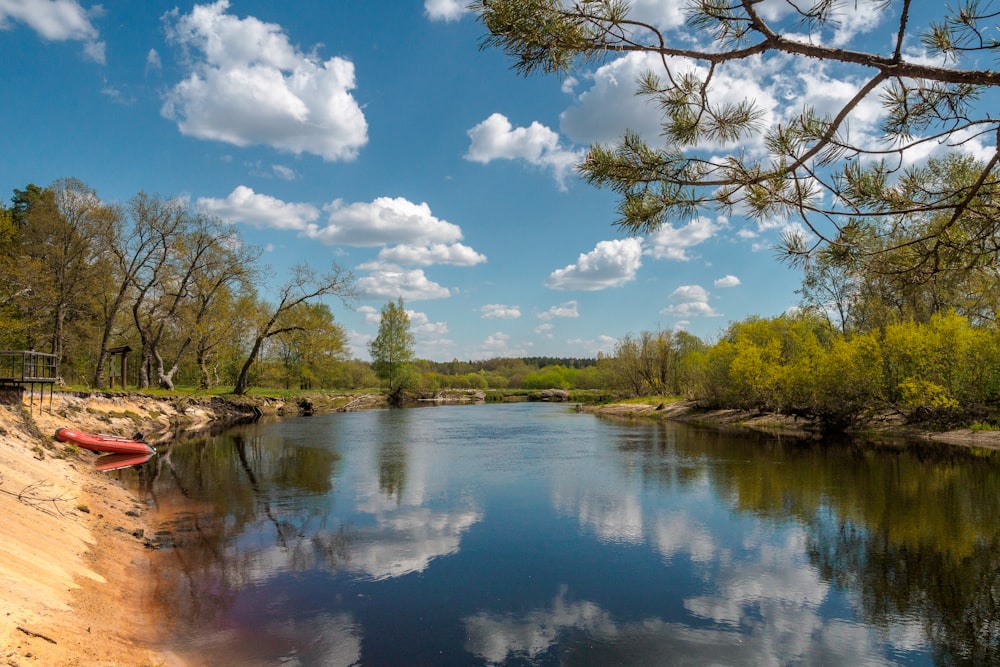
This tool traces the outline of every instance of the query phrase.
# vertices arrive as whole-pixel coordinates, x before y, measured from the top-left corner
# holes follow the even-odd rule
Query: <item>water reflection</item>
[[[301,664],[865,664],[996,663],[1000,659],[997,590],[1000,585],[1000,464],[979,452],[800,443],[728,435],[680,426],[607,422],[554,406],[520,405],[402,410],[327,416],[247,427],[173,447],[153,461],[145,486],[164,518],[158,597],[177,626],[178,650],[211,657],[206,664],[275,664],[279,661]]]

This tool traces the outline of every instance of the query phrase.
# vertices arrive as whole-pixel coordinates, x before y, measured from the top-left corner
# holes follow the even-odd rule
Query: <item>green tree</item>
[[[395,402],[399,401],[411,375],[409,367],[414,355],[414,337],[410,329],[410,320],[404,308],[402,296],[397,303],[390,301],[381,309],[381,317],[377,336],[368,344],[374,370],[380,379],[387,384],[390,399]]]
[[[342,299],[347,299],[354,295],[353,275],[334,264],[330,272],[319,276],[306,265],[298,265],[293,268],[291,277],[279,290],[277,304],[269,304],[256,300],[252,337],[249,341],[249,350],[237,376],[233,392],[238,395],[244,394],[249,387],[250,370],[257,359],[265,342],[275,336],[303,329],[306,325],[294,317],[300,307],[327,296],[336,296]]]
[[[666,17],[638,13],[640,3],[618,0],[478,0],[471,5],[487,31],[481,45],[504,51],[520,74],[545,73],[568,75],[577,67],[623,55],[649,56],[650,70],[638,80],[637,91],[660,109],[663,144],[658,146],[631,130],[615,145],[593,145],[578,169],[587,181],[620,194],[618,225],[632,233],[650,233],[669,220],[689,219],[711,209],[727,215],[742,212],[757,220],[800,219],[819,240],[815,246],[802,234],[788,234],[781,245],[786,258],[804,258],[820,244],[850,245],[854,239],[839,232],[860,220],[878,217],[906,226],[914,212],[936,212],[940,223],[923,230],[929,241],[945,244],[924,249],[981,255],[1000,226],[996,209],[998,152],[993,149],[969,184],[919,189],[920,166],[908,167],[933,144],[961,145],[976,137],[995,137],[1000,125],[990,106],[975,107],[976,101],[1000,85],[1000,71],[978,68],[981,62],[994,62],[1000,43],[994,32],[995,6],[974,0],[934,5],[934,18],[922,24],[910,0],[783,2],[687,0],[685,25],[673,27]],[[729,83],[744,80],[749,62],[771,72],[769,84],[779,88],[796,66],[826,74],[834,70],[855,88],[839,107],[825,113],[807,105],[788,110],[767,106],[754,85],[741,97]],[[880,20],[895,26],[890,39],[855,39],[841,27],[862,11],[873,25]],[[961,238],[948,232],[972,211],[988,233]],[[857,125],[879,109],[878,125],[860,132]],[[924,49],[919,58],[908,55],[917,44]],[[924,258],[915,255],[913,266],[920,266]]]
[[[102,203],[92,189],[76,179],[62,179],[42,190],[30,186],[24,191],[15,191],[15,219],[19,228],[19,240],[15,249],[15,272],[23,286],[20,310],[32,336],[25,341],[28,347],[46,349],[64,362],[70,337],[80,337],[80,328],[94,313],[99,274],[96,269],[96,231],[101,220],[110,214],[109,207]]]

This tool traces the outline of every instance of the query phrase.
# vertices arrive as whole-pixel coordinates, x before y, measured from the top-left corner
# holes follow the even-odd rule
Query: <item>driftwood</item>
[[[0,493],[16,498],[20,502],[31,507],[48,514],[54,514],[56,513],[60,516],[65,516],[59,506],[59,502],[71,502],[74,498],[61,494],[57,496],[47,496],[41,495],[41,490],[50,485],[46,482],[34,482],[17,493],[4,489],[0,489]],[[50,503],[56,512],[54,513],[41,505]],[[0,474],[0,487],[4,482],[2,474]]]
[[[25,628],[21,626],[16,626],[17,630],[22,632],[29,636],[39,638],[49,642],[53,644],[57,644],[57,641],[52,638],[41,633],[36,632]]]

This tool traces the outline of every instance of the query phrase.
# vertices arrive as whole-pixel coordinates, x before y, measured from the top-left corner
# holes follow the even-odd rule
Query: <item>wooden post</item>
[[[127,380],[127,356],[131,349],[129,346],[120,346],[108,349],[109,358],[113,358],[114,355],[119,355],[120,359],[119,363],[120,369],[120,379],[121,389],[125,391]],[[110,388],[114,389],[114,377],[113,373],[109,373],[110,378]]]

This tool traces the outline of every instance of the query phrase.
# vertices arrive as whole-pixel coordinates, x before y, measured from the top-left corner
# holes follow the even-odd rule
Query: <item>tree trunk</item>
[[[258,354],[262,345],[263,337],[256,337],[253,347],[247,359],[242,367],[234,387],[233,393],[237,395],[241,395],[245,393],[248,387],[248,378],[250,369]]]

